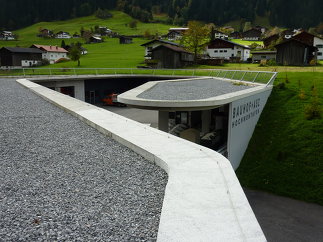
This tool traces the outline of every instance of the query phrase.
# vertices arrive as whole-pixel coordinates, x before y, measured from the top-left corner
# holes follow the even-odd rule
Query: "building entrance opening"
[[[228,129],[229,111],[229,105],[225,105],[214,109],[195,111],[177,111],[168,113],[168,132],[172,134],[183,138],[202,145],[209,148],[217,151],[222,154],[226,156],[227,154]]]

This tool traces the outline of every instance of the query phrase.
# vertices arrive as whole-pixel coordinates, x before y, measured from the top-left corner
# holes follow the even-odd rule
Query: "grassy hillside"
[[[276,85],[281,82],[285,83],[285,88],[281,89],[276,86],[273,91],[257,125],[255,132],[250,142],[248,149],[238,170],[237,174],[242,185],[250,188],[268,191],[277,194],[311,202],[315,202],[323,205],[323,147],[322,143],[323,139],[323,119],[306,120],[304,110],[313,101],[312,92],[313,85],[317,92],[320,105],[322,110],[323,96],[323,72],[300,73],[287,73],[288,84],[286,81],[286,73],[279,73],[278,77],[276,81]],[[300,96],[301,93],[305,94]]]
[[[254,22],[252,24],[253,26],[257,26],[257,25],[269,28],[271,28],[271,25],[270,25],[268,16],[260,17],[261,16],[256,16]],[[233,27],[236,31],[239,31],[240,29],[240,20],[233,20],[235,21],[231,21],[223,25],[225,26],[229,26]],[[242,28],[244,27],[242,24]]]
[[[158,23],[143,23],[138,21],[136,28],[130,28],[129,24],[133,19],[128,15],[122,12],[118,11],[111,11],[113,17],[105,20],[96,18],[95,16],[90,16],[63,21],[47,22],[42,22],[35,24],[23,29],[18,30],[14,32],[19,35],[19,41],[0,41],[0,47],[5,46],[15,46],[28,47],[33,44],[37,43],[47,45],[60,45],[62,40],[56,39],[44,39],[35,36],[38,34],[39,28],[46,28],[54,31],[55,33],[59,31],[65,31],[73,34],[76,32],[80,33],[80,30],[82,27],[86,29],[94,28],[95,25],[101,26],[105,26],[109,28],[113,31],[117,32],[124,35],[138,35],[142,34],[148,29],[152,35],[157,32],[163,34],[167,33],[169,28],[175,26]],[[82,41],[82,39],[68,39],[70,40],[65,40],[66,44],[77,41]]]

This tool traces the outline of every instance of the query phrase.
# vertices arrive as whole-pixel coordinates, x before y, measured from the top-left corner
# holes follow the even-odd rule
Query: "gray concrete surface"
[[[253,86],[241,85],[235,85],[231,82],[212,78],[208,79],[204,78],[205,79],[197,79],[186,81],[167,81],[158,83],[151,88],[138,95],[139,98],[147,99],[160,100],[194,100],[205,99],[229,93],[244,90],[252,87]]]
[[[125,107],[105,106],[99,106],[102,108],[128,118],[144,124],[148,124],[152,127],[157,128],[158,126],[158,111],[133,108]]]
[[[266,237],[269,242],[323,242],[323,206],[304,202],[263,192],[259,191],[255,191],[248,189],[244,189],[250,204],[264,232]]]
[[[167,176],[164,171],[127,148],[100,133],[79,120],[37,96],[11,79],[0,79],[0,237],[0,241],[152,241],[156,239]]]

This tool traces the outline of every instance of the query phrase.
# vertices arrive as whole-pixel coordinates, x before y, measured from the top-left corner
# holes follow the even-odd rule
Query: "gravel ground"
[[[253,86],[239,85],[234,85],[230,82],[220,80],[216,79],[199,79],[197,80],[185,81],[169,82],[165,82],[159,83],[154,86],[150,89],[137,96],[140,98],[146,99],[163,100],[194,100],[205,99],[224,94],[247,89]]]
[[[0,241],[152,241],[156,240],[161,208],[168,175],[161,169],[125,147],[106,137],[77,119],[50,104],[21,86],[11,79],[0,79],[0,234]]]

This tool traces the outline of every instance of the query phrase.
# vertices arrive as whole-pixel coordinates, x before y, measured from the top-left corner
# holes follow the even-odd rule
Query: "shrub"
[[[314,59],[312,59],[309,64],[312,66],[315,66],[317,63],[318,62]]]
[[[67,62],[70,60],[66,58],[61,58],[57,60],[56,59],[55,63],[62,63]]]
[[[261,60],[259,65],[260,67],[264,67],[267,66],[267,60]]]
[[[45,58],[46,59],[42,59],[41,64],[41,66],[45,66],[50,64],[50,61],[49,60]]]
[[[285,89],[286,87],[284,82],[279,82],[281,83],[278,83],[276,87],[279,89]]]
[[[306,106],[304,111],[305,113],[305,117],[307,120],[311,120],[316,118],[319,119],[321,118],[321,109],[318,101],[317,100],[313,100],[312,103],[307,106]]]
[[[129,27],[132,28],[136,28],[137,26],[137,21],[136,20],[132,20],[129,24]]]
[[[267,61],[267,65],[270,66],[276,66],[277,64],[275,59],[271,59]]]
[[[317,118],[320,119],[321,117],[321,112],[322,112],[318,98],[317,89],[316,91],[315,85],[312,89],[312,100],[310,104],[306,106],[304,111],[305,113],[305,117],[308,121],[309,120]]]
[[[303,89],[301,89],[299,94],[299,98],[302,100],[306,99],[305,98],[305,93]]]

